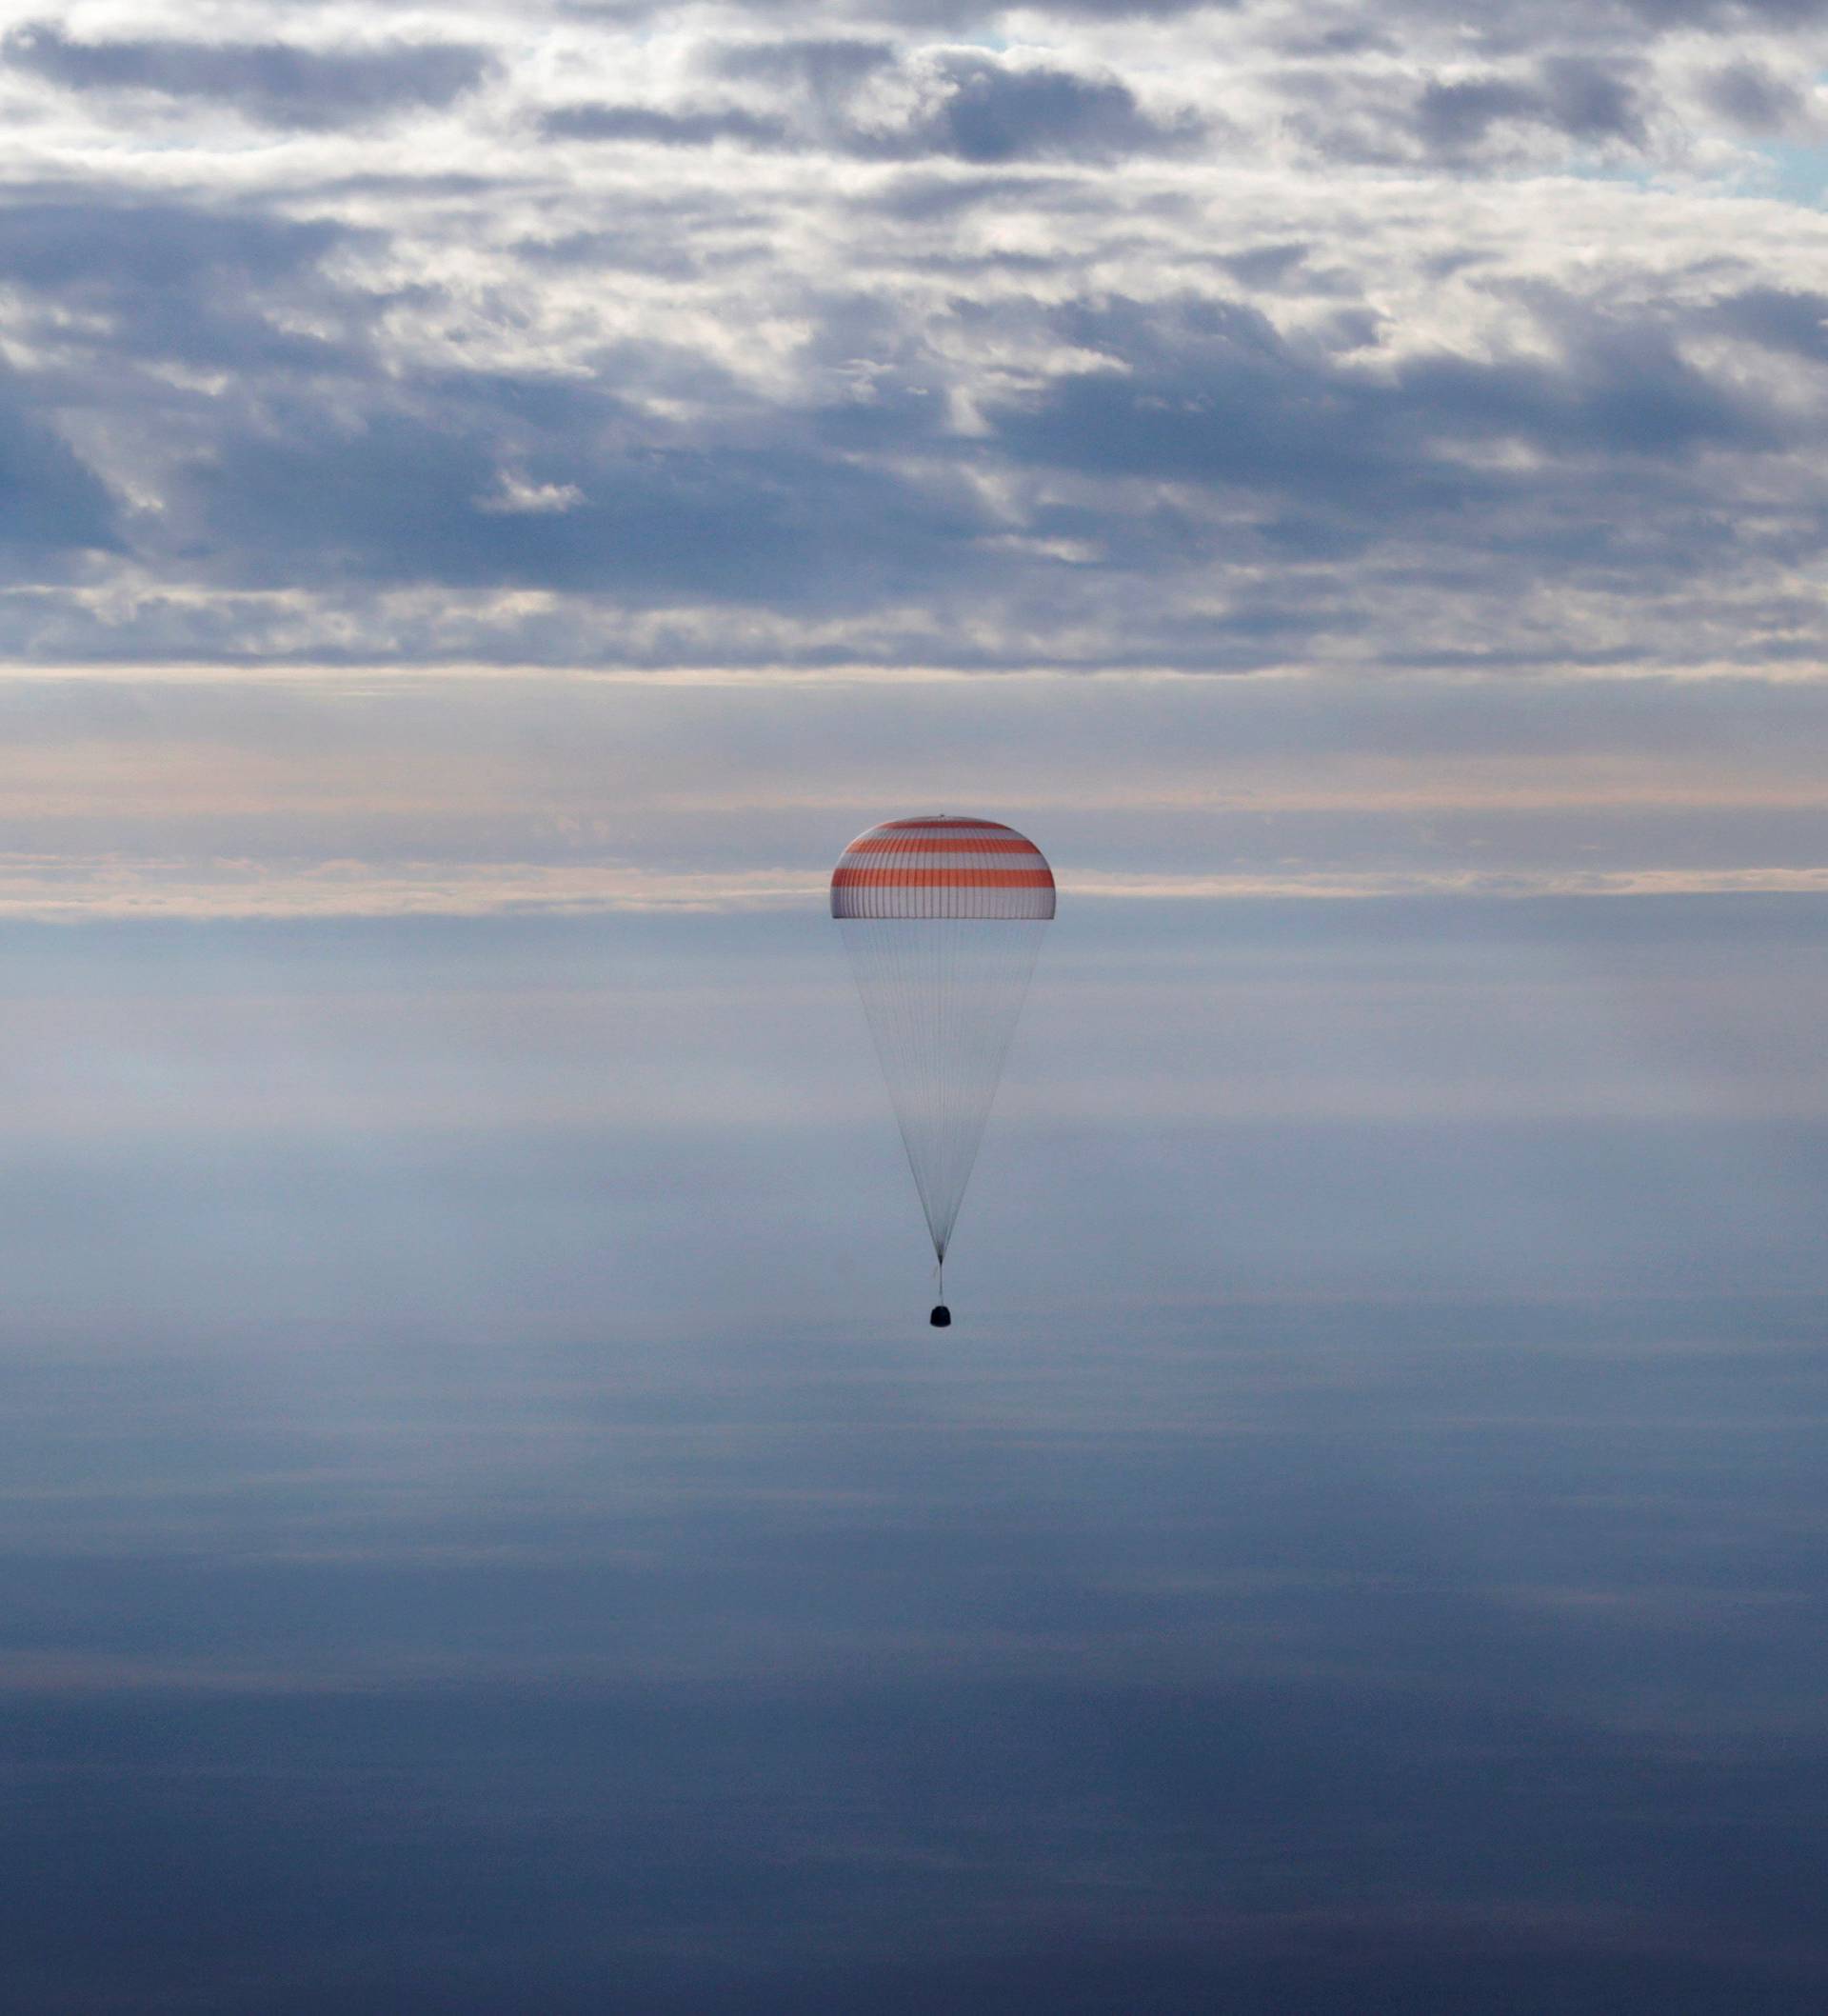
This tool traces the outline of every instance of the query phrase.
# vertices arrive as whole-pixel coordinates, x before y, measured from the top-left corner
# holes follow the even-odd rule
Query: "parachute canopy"
[[[831,913],[839,921],[923,1204],[937,1258],[943,1265],[1032,972],[1043,927],[1056,913],[1053,873],[1038,848],[1013,828],[993,821],[947,816],[896,820],[875,827],[848,846],[831,877]]]
[[[1056,894],[1052,873],[1039,848],[1013,829],[998,822],[943,816],[884,822],[860,836],[845,850],[832,875],[830,910],[837,919],[907,920],[1047,921],[1055,915]]]

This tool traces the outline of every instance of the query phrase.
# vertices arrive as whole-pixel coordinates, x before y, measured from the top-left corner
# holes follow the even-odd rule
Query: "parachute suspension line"
[[[840,922],[938,1260],[944,1260],[987,1121],[1000,1073],[1028,987],[1045,921],[930,916],[915,918],[853,918]]]

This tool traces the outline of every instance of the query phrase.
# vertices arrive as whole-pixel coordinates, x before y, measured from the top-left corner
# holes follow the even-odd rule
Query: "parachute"
[[[897,1117],[940,1267],[940,1300],[929,1320],[941,1328],[952,1321],[944,1300],[944,1264],[1046,925],[1056,912],[1054,877],[1039,848],[1011,828],[990,820],[943,816],[889,821],[871,828],[847,847],[831,878],[831,914],[838,920]]]

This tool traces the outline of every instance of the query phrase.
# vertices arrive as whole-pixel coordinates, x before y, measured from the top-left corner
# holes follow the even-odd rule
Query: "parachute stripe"
[[[1049,869],[1030,870],[896,868],[841,868],[834,871],[832,887],[919,888],[1054,888],[1053,878]]]
[[[964,872],[975,870],[1011,872],[1048,872],[1046,861],[1037,852],[1014,856],[983,852],[974,848],[954,853],[939,854],[899,852],[888,855],[847,855],[840,859],[839,871],[853,874],[884,874],[902,869]]]

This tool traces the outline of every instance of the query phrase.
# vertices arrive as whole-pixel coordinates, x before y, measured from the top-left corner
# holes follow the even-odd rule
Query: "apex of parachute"
[[[831,915],[841,919],[966,919],[987,921],[1046,921],[1056,914],[1054,875],[1040,848],[1014,828],[995,820],[953,815],[926,815],[883,822],[853,840],[841,858],[831,879]]]

